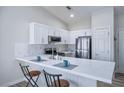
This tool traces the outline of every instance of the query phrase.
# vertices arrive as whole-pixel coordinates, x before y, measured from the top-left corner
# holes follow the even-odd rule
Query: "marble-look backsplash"
[[[44,54],[44,49],[47,48],[51,48],[52,46],[53,45],[45,44],[47,45],[41,44],[31,44],[33,45],[22,43],[16,43],[15,46],[15,57],[19,57],[30,56],[34,56]],[[70,50],[74,50],[75,46],[73,45],[69,45],[65,44],[67,45],[62,44],[58,44],[53,46],[58,50],[56,51]]]
[[[75,51],[75,44],[68,44],[68,46],[67,50],[71,51]]]

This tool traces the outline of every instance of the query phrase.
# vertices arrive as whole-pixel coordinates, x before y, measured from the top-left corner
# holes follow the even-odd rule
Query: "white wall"
[[[91,27],[91,17],[86,17],[85,19],[81,19],[81,20],[74,23],[72,23],[68,24],[68,29],[72,31],[73,30],[87,29],[90,29]]]
[[[110,49],[109,47],[110,51],[110,60],[113,61],[114,61],[114,8],[112,7],[108,7],[104,8],[92,13],[92,32],[93,30],[93,29],[99,27],[97,28],[102,27],[108,27],[109,25],[110,29]],[[93,55],[94,57],[94,52],[96,51],[93,51]]]
[[[55,17],[44,10],[40,7],[0,7],[0,85],[13,81],[19,79],[22,75],[22,74],[20,75],[21,72],[20,72],[18,64],[15,62],[14,53],[14,49],[15,43],[28,43],[28,24],[33,21],[45,24],[52,26],[53,26],[66,29],[66,26],[59,20]]]
[[[119,28],[124,28],[124,12],[123,14],[119,14],[115,16],[116,22],[116,27]]]
[[[116,11],[116,15],[115,15],[115,36],[116,36],[116,42],[115,42],[115,60],[116,60],[116,70],[117,72],[123,72],[124,73],[124,71],[122,71],[120,70],[120,65],[122,64],[120,62],[123,62],[122,58],[123,59],[121,55],[124,55],[124,54],[122,54],[120,55],[120,53],[119,53],[119,33],[120,31],[124,31],[124,13],[121,13]],[[124,43],[120,41],[121,43]],[[120,50],[120,51],[123,51],[123,50]],[[119,60],[121,60],[119,61]],[[121,49],[122,49],[122,48]],[[120,55],[120,56],[119,55]],[[122,69],[122,68],[121,69]]]

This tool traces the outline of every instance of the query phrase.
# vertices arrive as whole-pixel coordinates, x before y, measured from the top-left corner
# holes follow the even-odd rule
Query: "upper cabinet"
[[[61,29],[56,28],[41,24],[33,22],[29,24],[29,44],[48,44],[48,36],[54,36],[61,37],[61,39],[62,39],[60,43],[57,44],[68,44],[68,38],[67,40],[68,35],[67,37],[68,33],[68,31]]]
[[[70,36],[69,44],[75,44],[76,37],[77,38],[83,36],[91,36],[92,34],[90,30],[91,29],[87,29],[83,30],[71,31],[69,32]]]
[[[61,39],[62,37],[61,44],[68,44],[69,42],[69,31],[63,30],[61,30],[60,33]]]
[[[29,28],[29,44],[48,44],[48,30],[46,26],[40,24],[34,23],[30,23]]]
[[[90,36],[91,34],[91,33],[90,29],[81,30],[75,31],[69,31],[62,29],[60,29],[56,28],[41,24],[33,22],[31,24],[30,22],[29,29],[29,44],[48,44],[48,36],[54,36],[61,37],[61,42],[57,43],[60,44],[75,44],[75,40],[77,37],[84,36]]]
[[[48,35],[51,36],[60,36],[60,29],[55,28],[47,26],[49,27],[45,28],[48,29]]]

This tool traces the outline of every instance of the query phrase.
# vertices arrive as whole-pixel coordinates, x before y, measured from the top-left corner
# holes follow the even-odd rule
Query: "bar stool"
[[[19,64],[20,66],[23,73],[23,74],[28,81],[27,85],[25,86],[28,87],[29,83],[34,87],[38,87],[38,86],[37,82],[41,73],[40,71],[36,70],[29,71],[29,66],[28,65],[26,66],[22,66],[20,62]],[[36,80],[34,80],[34,77],[36,77]]]
[[[43,72],[45,77],[46,83],[48,87],[69,87],[69,82],[67,80],[61,79],[60,80],[60,76],[62,76],[62,74],[51,74],[47,73],[44,69]]]

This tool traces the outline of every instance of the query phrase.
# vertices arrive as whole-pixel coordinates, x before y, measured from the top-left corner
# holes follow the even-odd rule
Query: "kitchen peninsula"
[[[97,86],[97,81],[100,81],[108,83],[112,83],[113,74],[114,72],[115,62],[111,62],[95,60],[85,59],[76,58],[68,57],[60,57],[63,59],[59,60],[52,59],[48,58],[51,56],[47,55],[41,55],[41,58],[45,61],[40,62],[32,61],[36,59],[36,57],[30,57],[16,58],[16,61],[20,63],[20,62],[23,63],[39,66],[41,68],[41,72],[43,68],[44,69],[50,73],[58,73],[63,75],[63,78],[65,78],[71,81],[76,83],[77,85],[75,86],[83,87],[81,86],[85,87],[89,86],[89,87],[93,86]],[[70,63],[71,64],[76,66],[72,69],[68,69],[68,67],[66,68],[57,67],[56,64],[62,63],[64,59],[68,60]]]

